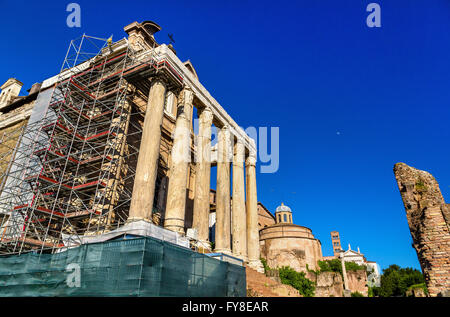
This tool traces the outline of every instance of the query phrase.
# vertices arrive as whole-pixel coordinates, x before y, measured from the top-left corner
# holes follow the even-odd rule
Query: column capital
[[[184,85],[182,88],[182,90],[184,90],[193,92],[193,90],[190,86]]]
[[[206,107],[202,109],[201,110],[198,115],[201,122],[207,124],[212,125],[212,120],[213,122],[214,117],[213,113],[210,107]]]
[[[186,86],[180,91],[178,101],[179,106],[180,105],[192,105],[193,103],[194,94],[192,89],[190,87]]]
[[[238,137],[236,139],[235,146],[239,145],[237,144],[241,145],[244,145],[245,143],[245,142],[242,138]]]
[[[243,140],[242,140],[238,138],[234,145],[234,157],[235,155],[234,161],[237,163],[243,163],[245,159],[245,146]]]
[[[218,162],[223,162],[230,163],[232,160],[233,156],[232,139],[231,140],[232,135],[230,129],[228,125],[225,125],[219,129],[218,134],[218,142],[217,147],[218,157]]]
[[[231,148],[232,143],[232,139],[234,136],[231,131],[231,129],[229,125],[225,125],[220,128],[219,129],[218,134],[219,140],[222,136],[226,142],[228,147]],[[229,148],[228,151],[230,150]]]
[[[155,76],[151,77],[151,86],[152,86],[157,83],[161,83],[162,84],[167,88],[169,81],[166,76],[165,76],[161,74],[156,74]]]
[[[256,154],[250,154],[246,159],[246,166],[256,166]]]
[[[223,125],[220,129],[220,130],[225,132],[230,133],[230,126],[227,124]]]

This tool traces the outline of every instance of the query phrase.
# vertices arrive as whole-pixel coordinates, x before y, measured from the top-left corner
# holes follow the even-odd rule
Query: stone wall
[[[27,120],[22,120],[24,121],[19,121],[12,125],[4,128],[0,130],[0,184],[2,183],[3,175],[7,170],[9,166],[9,162],[14,149],[22,131],[22,127],[26,124]]]
[[[307,272],[307,267],[312,270],[318,269],[317,262],[322,259],[321,242],[314,238],[309,228],[291,224],[282,224],[280,225],[274,225],[260,230],[260,238],[261,256],[267,261],[267,265],[272,268],[279,268],[285,266],[289,266],[299,272]]]
[[[450,222],[450,209],[445,202],[437,182],[433,176],[427,172],[415,169],[403,163],[397,163],[394,168],[394,172],[403,201],[410,230],[413,241],[413,246],[416,250],[430,296],[436,296],[442,292],[450,289],[450,232],[449,228]]]
[[[275,225],[276,223],[274,216],[270,213],[260,201],[258,204],[258,229],[262,229],[269,226]]]
[[[364,295],[364,296],[368,296],[367,275],[366,271],[364,270],[360,270],[358,271],[347,271],[348,286],[351,292],[358,292]]]
[[[414,288],[407,290],[406,295],[408,297],[427,297],[426,293],[425,292],[422,288],[418,287],[419,288]]]
[[[334,272],[322,272],[317,275],[312,272],[308,272],[305,276],[316,284],[315,297],[342,297],[344,289],[343,284],[342,276],[338,273]]]
[[[306,275],[307,278],[312,281],[316,284],[315,297],[343,297],[344,291],[344,283],[341,274],[336,272],[320,272],[318,275],[313,272],[307,272]],[[363,270],[358,271],[347,271],[348,285],[351,293],[358,292],[362,294],[367,297],[368,296],[367,277],[367,273]]]

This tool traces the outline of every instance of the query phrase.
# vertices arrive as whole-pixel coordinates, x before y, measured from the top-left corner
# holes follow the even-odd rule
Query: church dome
[[[281,203],[281,205],[276,208],[276,212],[292,212],[290,208],[291,207],[289,207],[285,205],[283,204],[285,203]]]

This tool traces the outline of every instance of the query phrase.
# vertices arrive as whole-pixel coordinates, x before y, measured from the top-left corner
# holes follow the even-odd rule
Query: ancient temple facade
[[[147,221],[183,236],[189,231],[199,249],[224,253],[243,259],[250,266],[261,271],[259,246],[256,165],[257,152],[255,141],[244,132],[200,82],[191,61],[181,62],[172,45],[158,44],[154,35],[162,28],[152,21],[132,22],[123,29],[129,36],[116,42],[109,41],[96,56],[83,61],[64,61],[71,66],[63,69],[60,74],[45,80],[29,99],[33,127],[25,120],[26,131],[12,142],[22,161],[10,157],[4,171],[0,196],[2,238],[0,245],[2,253],[18,253],[34,250],[55,250],[67,245],[68,236],[72,245],[82,235],[98,235],[137,221]],[[216,217],[214,251],[209,236],[209,223],[211,203],[211,168],[217,168],[217,176],[214,203]],[[2,92],[1,101],[11,105],[10,95]],[[212,129],[217,129],[217,145],[212,147]],[[25,160],[33,167],[30,172],[24,172]],[[198,133],[194,134],[193,121],[198,119]],[[12,195],[19,188],[22,195]]]

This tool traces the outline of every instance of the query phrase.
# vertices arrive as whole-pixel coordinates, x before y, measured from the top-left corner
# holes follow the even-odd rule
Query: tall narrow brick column
[[[191,134],[190,125],[190,121],[192,110],[193,94],[192,90],[188,88],[184,88],[180,94],[178,105],[176,123],[174,135],[174,140],[171,154],[172,162],[170,170],[167,200],[164,225],[165,228],[177,232],[184,233],[185,210],[186,202],[186,195],[188,172],[189,164],[191,160],[190,145],[190,138]]]
[[[163,78],[156,77],[153,78],[147,104],[139,153],[134,183],[131,203],[128,221],[143,219],[151,219],[152,210],[155,190],[155,184],[157,173],[160,148],[161,131],[161,127],[163,116],[166,87],[166,84]]]
[[[218,133],[218,146],[217,179],[216,202],[216,217],[215,240],[215,251],[224,253],[231,254],[231,222],[230,189],[230,132],[228,127],[224,126]]]
[[[247,209],[247,244],[248,262],[248,266],[260,272],[265,272],[260,259],[259,231],[258,224],[257,197],[256,178],[256,153],[250,153],[250,154],[246,161],[247,183],[247,199],[246,203]]]
[[[213,115],[209,108],[204,108],[199,115],[199,129],[197,143],[197,152],[196,175],[195,194],[193,216],[193,228],[197,229],[199,243],[205,248],[210,248],[208,241],[209,241],[209,224],[210,202],[210,185],[211,163],[211,130]]]
[[[234,150],[233,167],[233,178],[232,213],[232,247],[233,255],[247,261],[247,234],[246,217],[245,194],[244,166],[245,152],[245,147],[241,140],[237,140]]]
[[[450,296],[450,206],[446,203],[436,180],[430,173],[413,168],[403,163],[397,163],[394,167],[394,172],[403,201],[414,247],[416,251],[430,296]]]

